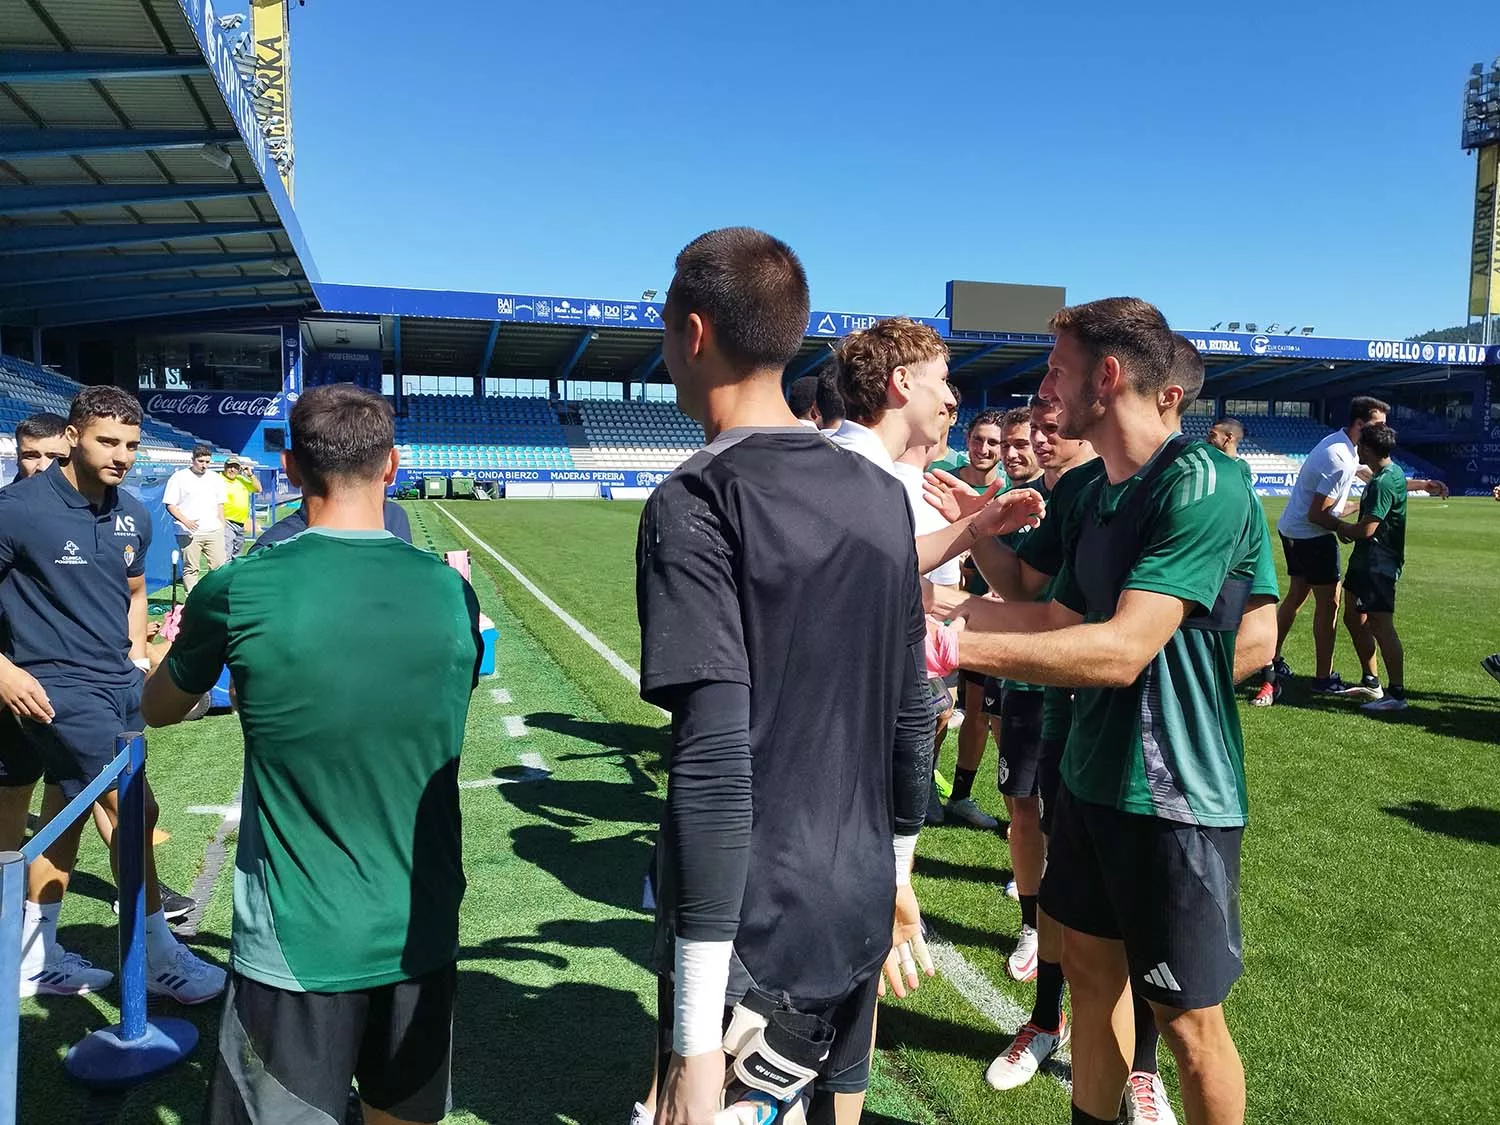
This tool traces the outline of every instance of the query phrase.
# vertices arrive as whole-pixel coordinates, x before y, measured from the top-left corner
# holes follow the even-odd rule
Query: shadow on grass
[[[554,712],[538,712],[525,716],[525,722],[531,728],[551,731],[565,736],[639,757],[645,769],[658,771],[664,768],[670,748],[670,731],[666,726],[652,727],[641,724],[582,719],[572,715]]]
[[[1413,800],[1402,806],[1388,806],[1382,811],[1405,820],[1427,832],[1469,842],[1500,846],[1500,809],[1476,806],[1457,808],[1445,808],[1429,801]]]
[[[1411,705],[1406,711],[1377,713],[1366,716],[1372,721],[1379,721],[1389,725],[1419,727],[1434,735],[1490,745],[1495,745],[1494,731],[1500,722],[1500,699],[1459,695],[1452,693],[1409,690],[1406,697]],[[1288,686],[1278,705],[1306,711],[1351,714],[1359,714],[1360,700],[1311,694],[1310,688]]]
[[[932,911],[923,910],[923,919],[938,937],[951,943],[997,950],[1007,956],[1014,951],[1018,940],[1017,935],[966,924]]]
[[[601,839],[581,840],[565,829],[546,825],[532,825],[513,829],[511,833],[512,848],[516,857],[527,861],[553,876],[572,894],[618,909],[641,911],[644,880],[650,865],[655,831],[643,829]]]
[[[985,885],[998,885],[1002,890],[1006,882],[1011,878],[1011,874],[1005,867],[995,866],[958,864],[924,855],[917,858],[914,870],[919,877],[970,882]]]

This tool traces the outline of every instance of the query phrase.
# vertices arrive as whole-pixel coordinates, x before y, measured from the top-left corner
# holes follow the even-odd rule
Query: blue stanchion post
[[[26,860],[20,852],[0,852],[0,1125],[16,1125],[19,1033],[19,981],[25,888]]]
[[[117,736],[117,750],[128,758],[120,772],[116,848],[119,873],[121,1023],[89,1034],[72,1047],[63,1062],[70,1075],[87,1085],[114,1088],[131,1085],[170,1067],[193,1049],[199,1036],[196,1027],[186,1020],[171,1018],[148,1020],[146,1009],[146,967],[144,858],[145,838],[145,738],[139,731]]]

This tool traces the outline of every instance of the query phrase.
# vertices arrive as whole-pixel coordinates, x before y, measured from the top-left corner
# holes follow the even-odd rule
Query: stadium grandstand
[[[56,409],[80,384],[113,383],[136,388],[147,411],[146,457],[173,463],[198,439],[275,471],[290,408],[305,385],[348,380],[387,393],[397,412],[403,478],[462,476],[495,483],[560,481],[600,487],[651,487],[700,443],[702,433],[676,410],[661,359],[661,304],[648,300],[384,288],[322,281],[293,210],[291,127],[275,90],[285,82],[236,11],[218,12],[208,0],[38,0],[11,8],[0,57],[0,185],[0,351],[4,355],[0,405],[7,422],[33,409]],[[1304,333],[1188,332],[1208,360],[1207,384],[1187,427],[1196,434],[1222,413],[1241,418],[1250,434],[1244,448],[1264,493],[1285,492],[1298,463],[1354,393],[1379,393],[1395,404],[1404,464],[1446,477],[1457,491],[1484,492],[1500,479],[1500,349],[1492,345],[1328,338]],[[942,316],[921,318],[948,339],[951,372],[969,410],[1016,401],[1038,385],[1051,341],[1033,315],[1008,322],[1003,307],[975,314],[970,282],[954,282]],[[876,317],[817,309],[788,380],[815,370],[826,360],[830,342]],[[1035,290],[1032,299],[1062,299],[1063,290]]]

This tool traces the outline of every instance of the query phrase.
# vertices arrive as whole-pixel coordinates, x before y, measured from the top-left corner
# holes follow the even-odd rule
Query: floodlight
[[[1253,333],[1258,332],[1258,324],[1251,322],[1246,322],[1245,327],[1246,331]]]
[[[1230,322],[1228,325],[1228,331],[1233,332],[1238,332],[1241,326],[1239,322]]]
[[[228,171],[232,167],[233,158],[225,146],[218,144],[205,144],[200,148],[199,153],[202,158],[224,171]]]
[[[653,289],[647,289],[642,292],[641,299],[643,301],[654,301],[657,296],[657,290]]]
[[[1278,332],[1281,327],[1279,322],[1272,322],[1266,327],[1266,332],[1273,334]]]
[[[219,19],[219,26],[224,30],[236,30],[243,22],[246,16],[242,13],[236,13],[224,16]]]
[[[1223,321],[1218,322],[1211,326],[1210,331],[1218,331],[1222,327]]]
[[[1297,332],[1297,326],[1291,326],[1290,328],[1286,329],[1285,334],[1290,336],[1291,335],[1295,335]]]
[[[1303,336],[1310,336],[1314,334],[1315,330],[1314,326],[1309,325],[1302,328],[1301,332]]]
[[[291,267],[283,260],[278,259],[272,261],[270,265],[273,271],[283,277],[288,277],[291,273]]]

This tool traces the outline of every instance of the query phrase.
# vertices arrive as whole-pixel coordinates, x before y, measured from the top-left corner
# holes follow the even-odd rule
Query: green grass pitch
[[[1230,998],[1228,1015],[1246,1063],[1252,1122],[1500,1121],[1500,989],[1492,979],[1500,957],[1500,689],[1477,662],[1500,647],[1500,504],[1412,501],[1407,572],[1399,586],[1398,623],[1406,643],[1411,712],[1382,722],[1338,701],[1315,701],[1295,682],[1279,708],[1243,711],[1252,799],[1242,878],[1247,973]],[[650,917],[640,907],[641,882],[661,804],[662,716],[430,502],[409,505],[419,547],[471,549],[476,590],[502,634],[497,671],[475,693],[461,775],[476,785],[463,794],[468,894],[464,904],[452,1122],[622,1123],[648,1077],[655,1007],[654,984],[645,967]],[[1007,1095],[988,1090],[981,1075],[1004,1036],[948,979],[939,977],[906,1002],[885,1004],[869,1122],[1066,1122],[1066,1090],[1045,1076]],[[629,663],[638,659],[632,576],[637,505],[617,501],[442,504]],[[61,1075],[60,1054],[84,1032],[118,1018],[113,989],[101,996],[22,1003],[21,1121],[196,1122],[215,1048],[217,1004],[192,1014],[205,1039],[187,1064],[123,1097],[90,1098]],[[915,885],[932,926],[1004,998],[1028,1008],[1032,992],[1004,975],[1020,914],[1001,891],[1009,857],[1000,835],[946,826],[923,833]],[[152,735],[149,771],[172,839],[157,849],[164,878],[183,889],[194,881],[219,818],[186,810],[229,802],[239,782],[241,745],[236,718],[218,716]],[[115,960],[107,860],[90,828],[60,931],[66,945],[107,966]],[[231,865],[218,878],[195,947],[222,963],[227,954]],[[1306,613],[1286,651],[1294,671],[1310,671],[1311,645]],[[981,804],[998,814],[991,747],[975,791]],[[520,754],[540,754],[551,776],[534,781]],[[1338,667],[1348,679],[1355,671],[1347,637],[1340,635]],[[500,720],[519,715],[527,733],[513,738]],[[1175,1075],[1163,1050],[1164,1075],[1175,1094]]]

